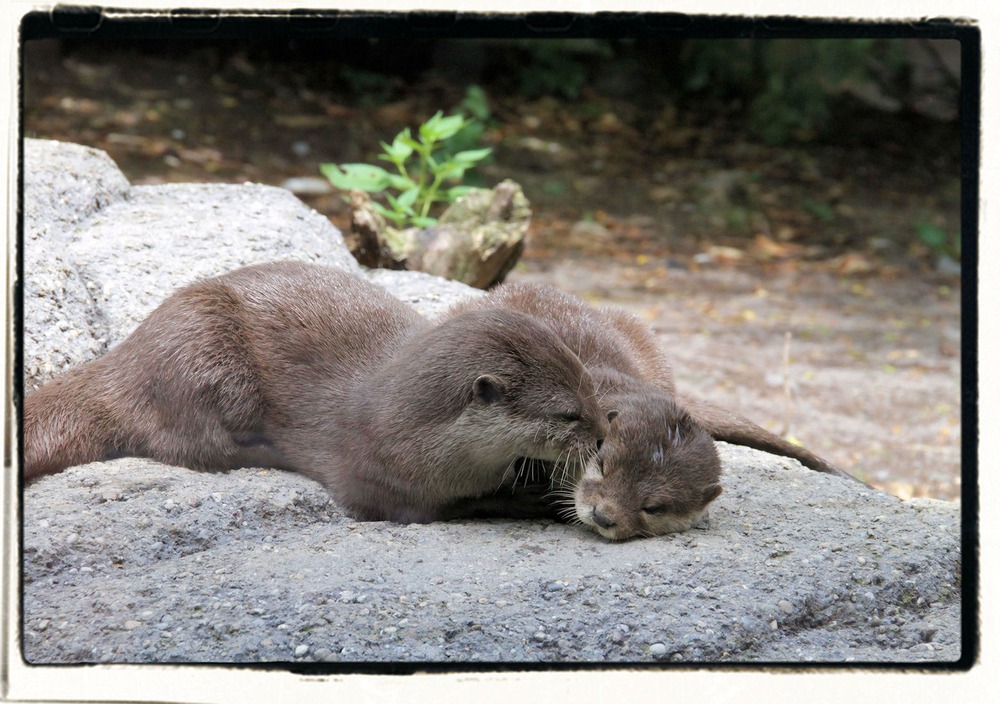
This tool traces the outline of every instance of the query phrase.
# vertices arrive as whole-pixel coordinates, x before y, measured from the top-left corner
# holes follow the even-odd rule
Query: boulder
[[[961,509],[953,503],[902,500],[748,448],[721,445],[724,492],[701,522],[685,533],[613,544],[578,526],[542,521],[460,521],[423,525],[355,521],[346,516],[320,485],[299,475],[265,468],[205,474],[133,458],[76,467],[26,486],[23,496],[23,656],[29,663],[268,662],[617,662],[728,662],[945,663],[962,658],[961,602]],[[194,279],[258,261],[291,258],[337,265],[367,276],[431,317],[474,289],[423,274],[399,271],[365,272],[350,258],[336,229],[283,190],[255,185],[129,187],[106,157],[78,146],[27,141],[24,332],[26,389],[116,343],[170,291]]]

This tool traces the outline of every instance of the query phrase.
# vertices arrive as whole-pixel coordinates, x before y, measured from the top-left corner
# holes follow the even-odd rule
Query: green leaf
[[[383,191],[389,184],[389,173],[380,167],[363,164],[320,164],[320,172],[337,188],[343,190],[359,190],[371,192]]]
[[[438,125],[443,116],[443,112],[439,111],[417,128],[420,140],[426,144],[431,144],[436,141]]]
[[[406,191],[417,187],[416,182],[409,178],[398,174],[388,174],[388,180],[389,186],[399,191]]]
[[[373,210],[387,220],[393,223],[398,227],[402,226],[406,219],[406,215],[387,208],[381,204],[373,201],[371,204]]]
[[[482,149],[469,150],[459,152],[452,156],[453,161],[466,163],[470,165],[487,157],[491,154],[492,150],[491,148],[484,148]]]
[[[436,175],[440,176],[442,180],[450,180],[461,179],[468,167],[467,165],[459,164],[450,161],[446,161],[439,166],[435,171]]]
[[[398,143],[403,146],[408,148],[412,151],[420,147],[420,143],[412,137],[409,128],[406,128],[396,136],[394,143]]]
[[[452,136],[462,129],[468,121],[460,114],[443,118],[438,126],[438,135],[437,140],[442,141]]]
[[[399,214],[409,216],[413,216],[416,214],[410,204],[402,202],[402,198],[397,198],[387,193],[384,195],[391,206],[393,211]]]
[[[418,216],[411,219],[411,224],[416,227],[421,228],[426,228],[431,227],[437,223],[437,219],[430,217]]]
[[[384,151],[394,159],[399,162],[405,161],[415,150],[417,143],[409,137],[409,128],[405,128],[400,134],[398,134],[391,145],[382,144]]]
[[[916,227],[920,240],[926,245],[937,251],[947,244],[947,233],[944,229],[930,223],[924,222],[920,222]]]
[[[449,202],[453,202],[466,194],[473,189],[468,186],[457,186],[447,189],[445,192],[446,197]]]
[[[433,143],[447,139],[457,133],[466,123],[465,118],[461,115],[454,115],[443,118],[443,113],[439,111],[419,128],[420,137],[424,143]]]
[[[409,212],[412,212],[412,206],[416,201],[420,193],[420,189],[415,186],[403,192],[402,191],[397,200],[399,206],[408,209]]]
[[[491,113],[487,96],[484,90],[480,87],[476,85],[470,85],[466,91],[466,96],[460,105],[470,112],[473,117],[481,121],[485,121],[489,118]]]

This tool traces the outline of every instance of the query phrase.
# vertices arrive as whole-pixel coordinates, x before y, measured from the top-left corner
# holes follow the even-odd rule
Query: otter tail
[[[714,439],[748,447],[795,459],[808,468],[820,472],[850,479],[863,483],[859,479],[819,457],[803,447],[795,445],[768,431],[742,416],[708,402],[678,395],[678,401],[702,427],[706,429]]]
[[[112,458],[116,454],[114,439],[93,391],[94,378],[98,370],[94,361],[69,372],[47,383],[40,389],[25,398],[23,408],[23,478],[29,482],[43,475],[56,473],[71,466]]]

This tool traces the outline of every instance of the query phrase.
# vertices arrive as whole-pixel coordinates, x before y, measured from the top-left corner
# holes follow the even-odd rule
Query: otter
[[[602,407],[611,413],[611,431],[599,452],[591,460],[573,468],[568,477],[552,471],[555,502],[568,520],[586,524],[610,540],[684,531],[698,521],[712,501],[721,494],[721,466],[713,439],[735,443],[794,458],[815,471],[854,478],[804,448],[790,444],[740,415],[677,393],[671,366],[648,327],[628,312],[612,308],[598,310],[579,298],[550,286],[525,283],[506,283],[495,288],[481,298],[464,301],[451,308],[446,315],[461,315],[473,310],[504,309],[524,312],[548,324],[584,363],[596,383]]]
[[[299,472],[323,483],[346,512],[357,519],[425,522],[455,517],[455,505],[495,493],[519,457],[529,457],[551,464],[588,462],[609,430],[609,419],[599,410],[594,382],[576,355],[545,324],[522,312],[494,309],[457,314],[436,326],[381,288],[347,272],[314,264],[282,262],[247,267],[184,287],[165,300],[123,342],[103,356],[60,375],[24,399],[24,476],[27,481],[74,465],[132,454],[201,471],[264,465]]]

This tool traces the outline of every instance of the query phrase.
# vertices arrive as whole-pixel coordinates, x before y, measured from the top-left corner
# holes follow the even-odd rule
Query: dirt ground
[[[492,114],[484,140],[494,148],[494,160],[480,171],[485,183],[508,177],[519,180],[535,209],[529,244],[511,278],[550,282],[598,304],[622,305],[650,322],[674,359],[679,387],[738,410],[772,431],[790,436],[866,481],[904,499],[916,495],[957,501],[960,489],[960,278],[956,268],[919,244],[914,230],[922,223],[956,233],[960,222],[957,126],[845,118],[843,144],[766,147],[707,111],[637,111],[597,94],[586,92],[574,103],[491,96]],[[323,85],[321,78],[291,67],[258,62],[238,51],[220,55],[205,50],[153,56],[133,48],[69,51],[49,41],[29,43],[25,53],[24,135],[67,140],[106,150],[135,184],[189,181],[286,183],[288,178],[317,177],[320,162],[371,161],[378,142],[461,100],[461,90],[437,83],[370,106]],[[343,230],[348,227],[346,207],[338,193],[299,195]]]

